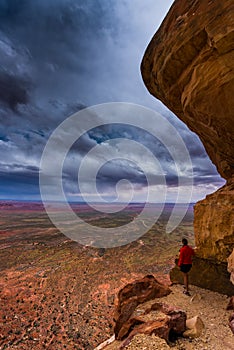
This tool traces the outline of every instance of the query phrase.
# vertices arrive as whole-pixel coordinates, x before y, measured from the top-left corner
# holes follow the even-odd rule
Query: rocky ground
[[[232,311],[227,311],[226,309],[229,299],[229,298],[221,294],[202,289],[195,286],[191,286],[191,298],[183,294],[183,287],[180,285],[174,285],[170,287],[173,292],[167,296],[159,299],[162,301],[186,311],[187,318],[191,318],[197,315],[201,318],[205,326],[205,328],[202,334],[199,338],[192,339],[182,338],[178,338],[175,343],[170,343],[168,347],[165,341],[155,336],[139,335],[135,336],[131,342],[126,348],[128,350],[135,350],[139,349],[146,350],[162,350],[171,348],[181,350],[234,350],[234,336],[228,326],[228,318]],[[104,348],[107,350],[118,350],[122,342],[116,342]]]

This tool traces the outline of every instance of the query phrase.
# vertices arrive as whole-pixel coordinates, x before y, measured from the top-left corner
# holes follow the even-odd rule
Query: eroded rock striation
[[[186,328],[186,314],[184,311],[180,310],[161,302],[155,302],[155,298],[160,298],[171,293],[171,290],[166,286],[160,283],[151,275],[147,275],[141,279],[127,285],[119,291],[115,315],[115,325],[114,329],[115,335],[115,339],[120,340],[124,340],[119,349],[124,349],[137,334],[155,335],[166,340],[167,342],[177,336],[182,335]]]
[[[150,93],[159,99],[183,121],[187,124],[190,129],[198,134],[208,154],[222,176],[227,182],[224,187],[196,204],[194,221],[195,239],[198,250],[197,256],[216,264],[221,263],[227,264],[227,259],[234,249],[234,235],[233,228],[234,216],[234,149],[233,145],[234,125],[233,115],[234,107],[234,71],[234,2],[230,0],[223,1],[205,0],[176,0],[167,15],[159,29],[152,39],[144,55],[141,67],[144,82]],[[232,265],[228,268],[232,270]]]
[[[147,275],[141,279],[128,284],[122,289],[118,292],[118,300],[117,304],[114,318],[115,322],[114,332],[115,332],[116,339],[122,339],[128,332],[130,327],[132,327],[131,321],[129,321],[136,307],[140,304],[147,301],[155,298],[159,298],[167,295],[171,292],[169,288],[165,286],[160,283],[151,275]]]

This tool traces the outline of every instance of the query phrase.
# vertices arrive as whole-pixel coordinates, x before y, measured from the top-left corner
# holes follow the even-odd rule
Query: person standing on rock
[[[183,293],[187,295],[190,295],[189,290],[189,281],[188,274],[191,269],[192,265],[192,256],[196,255],[195,254],[194,250],[188,244],[188,242],[186,238],[183,238],[182,241],[183,246],[180,249],[180,253],[179,257],[178,266],[180,267],[180,271],[183,273],[184,279],[184,287],[185,289]]]

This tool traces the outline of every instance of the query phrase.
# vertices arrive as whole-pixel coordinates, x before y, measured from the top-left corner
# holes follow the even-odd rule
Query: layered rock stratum
[[[209,0],[176,0],[167,15],[160,27],[152,39],[144,55],[141,67],[144,82],[150,93],[159,99],[199,136],[209,156],[226,182],[225,186],[196,204],[194,221],[195,241],[198,248],[197,254],[198,258],[204,259],[213,270],[216,264],[227,264],[227,259],[232,253],[234,246],[234,234],[233,230],[234,214],[233,196],[234,192],[234,149],[233,145],[234,123],[233,119],[234,101],[233,97],[234,89],[234,75],[233,71],[234,61],[234,0],[219,1]],[[234,266],[229,266],[229,271],[233,271]],[[209,284],[205,287],[212,288]],[[200,283],[197,279],[194,283]],[[225,293],[225,282],[223,286]]]

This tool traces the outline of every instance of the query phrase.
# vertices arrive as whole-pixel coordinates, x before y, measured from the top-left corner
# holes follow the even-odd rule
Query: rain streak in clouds
[[[0,150],[1,154],[0,165],[0,199],[40,199],[38,177],[41,154],[48,138],[56,127],[70,115],[85,107],[100,103],[120,101],[135,103],[151,108],[160,113],[174,125],[180,133],[188,148],[193,163],[194,179],[194,200],[204,197],[206,193],[212,192],[224,183],[208,158],[198,137],[194,134],[156,99],[150,96],[143,84],[140,73],[140,63],[147,45],[173,1],[137,0],[49,0],[15,0],[9,1],[0,0]],[[165,147],[151,135],[137,128],[115,125],[96,128],[83,135],[74,145],[70,151],[64,166],[64,186],[69,199],[80,200],[77,182],[77,168],[84,155],[93,147],[104,142],[108,145],[108,139],[120,138],[124,137],[141,143],[151,151],[159,161],[166,176],[169,194],[169,201],[175,201],[178,180],[174,163]],[[132,182],[139,192],[139,202],[147,187],[146,178],[139,167],[124,159],[109,162],[101,168],[97,178],[97,187],[105,198],[115,198],[115,183],[124,178]],[[138,154],[139,162],[148,160],[143,155]],[[148,164],[150,172],[154,175],[155,169]],[[56,157],[57,149],[51,157]],[[94,158],[93,164],[100,161]],[[186,178],[186,164],[185,171],[182,175]],[[110,152],[114,151],[111,144]],[[126,152],[134,151],[129,148]],[[89,190],[87,178],[87,191]]]

